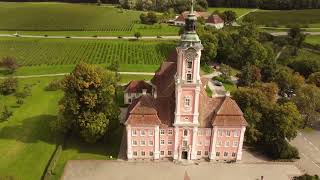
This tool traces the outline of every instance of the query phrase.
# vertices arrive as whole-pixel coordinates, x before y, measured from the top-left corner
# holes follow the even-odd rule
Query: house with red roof
[[[212,26],[216,28],[216,29],[220,29],[224,27],[224,20],[218,15],[213,14],[211,15],[206,19],[205,24],[207,26]]]
[[[205,25],[208,26],[212,26],[218,29],[220,29],[224,27],[224,22],[222,18],[218,15],[214,14],[209,15],[211,14],[207,12],[194,12],[196,18],[203,17],[205,21]],[[188,16],[189,12],[190,11],[185,11],[182,13],[173,21],[174,25],[179,26],[185,26],[185,21]]]
[[[244,136],[247,124],[242,111],[234,100],[229,96],[217,96],[209,97],[205,90],[206,79],[200,76],[200,58],[203,47],[195,29],[196,16],[192,9],[185,20],[185,30],[177,47],[161,65],[155,74],[151,81],[152,89],[150,94],[143,93],[138,97],[133,99],[128,108],[125,124],[126,128],[127,144],[127,160],[148,159],[156,160],[167,158],[177,161],[189,160],[206,159],[213,161],[237,161],[242,159],[242,151]],[[132,85],[133,89],[139,89],[136,85]]]
[[[130,81],[125,87],[124,94],[124,104],[131,104],[134,99],[138,98],[142,95],[144,94],[144,95],[148,94],[149,95],[153,95],[153,90],[152,85],[144,81],[140,80],[141,81],[136,80],[132,80],[134,81]]]

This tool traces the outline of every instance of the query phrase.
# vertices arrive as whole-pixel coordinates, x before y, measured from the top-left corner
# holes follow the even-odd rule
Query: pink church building
[[[196,18],[192,9],[186,20],[185,31],[176,49],[160,67],[151,81],[152,89],[152,94],[145,93],[133,100],[129,107],[125,123],[127,136],[127,156],[128,160],[142,159],[152,159],[156,160],[165,158],[169,158],[179,161],[184,159],[188,160],[207,159],[217,161],[241,160],[244,135],[247,123],[243,116],[242,112],[234,100],[228,96],[220,97],[216,96],[212,97],[208,97],[205,91],[206,80],[200,76],[200,61],[201,51],[203,48],[200,40],[195,30]]]

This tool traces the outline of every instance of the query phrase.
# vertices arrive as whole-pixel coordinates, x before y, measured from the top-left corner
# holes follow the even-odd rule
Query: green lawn
[[[63,95],[61,91],[49,92],[44,90],[48,83],[55,79],[60,77],[43,78],[37,78],[19,79],[19,86],[21,90],[25,84],[32,84],[32,95],[26,98],[24,104],[19,107],[16,103],[16,99],[13,95],[5,96],[0,95],[0,106],[7,106],[14,112],[12,117],[7,121],[0,122],[0,152],[2,155],[0,158],[0,177],[14,177],[14,179],[27,180],[36,180],[41,178],[48,163],[55,149],[56,140],[55,136],[51,133],[49,123],[57,118],[58,102]],[[66,146],[62,152],[55,169],[53,179],[59,179],[62,173],[66,162],[71,159],[116,159],[119,151],[122,133],[122,127],[112,131],[105,141],[93,145],[85,143],[72,135],[68,140]],[[150,79],[152,76],[138,76],[126,75],[122,77],[121,82],[127,82],[134,79]]]
[[[24,104],[20,107],[16,106],[15,99],[13,96],[0,97],[1,101],[0,100],[1,105],[8,105],[14,112],[13,116],[8,121],[0,122],[0,153],[2,154],[0,158],[0,174],[2,177],[7,176],[11,176],[15,179],[29,180],[32,179],[40,179],[51,156],[55,148],[55,138],[50,131],[49,123],[56,118],[58,101],[63,93],[59,92],[45,92],[44,87],[54,78],[35,78],[37,79],[19,80],[20,87],[23,87],[23,84],[33,84],[32,92],[32,96],[27,97]]]
[[[247,8],[229,8],[213,7],[209,7],[208,10],[209,12],[213,12],[217,10],[217,11],[222,12],[230,10],[235,12],[237,15],[237,17],[241,17],[240,16],[245,14],[255,9]]]
[[[308,35],[306,38],[305,42],[312,44],[320,44],[320,36],[314,36]]]
[[[278,60],[278,64],[279,63],[283,65],[287,65],[295,61],[308,60],[316,60],[320,61],[320,53],[313,52],[309,50],[304,49],[300,49],[298,53],[298,56],[293,57],[289,56],[291,55],[290,52],[291,52],[287,47],[282,53]]]
[[[163,61],[174,48],[176,44],[176,42],[168,40],[169,41],[146,41],[138,40],[140,41],[118,40],[91,40],[69,39],[47,39],[25,38],[0,38],[0,58],[7,56],[15,57],[21,66],[50,65],[73,65],[82,61],[93,64],[108,64],[115,60],[118,60],[120,64],[158,65]]]
[[[255,19],[257,24],[264,26],[272,26],[285,27],[285,26],[297,24],[303,27],[315,27],[319,28],[320,26],[320,9],[308,9],[306,10],[280,10],[282,11],[274,10],[261,10],[254,12],[251,13]]]

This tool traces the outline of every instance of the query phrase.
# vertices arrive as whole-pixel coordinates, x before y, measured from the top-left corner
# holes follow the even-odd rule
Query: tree
[[[2,67],[8,69],[10,74],[14,73],[17,68],[19,67],[15,59],[16,58],[10,57],[4,57],[0,62],[0,67]]]
[[[278,72],[276,74],[275,81],[278,85],[282,94],[284,93],[288,95],[291,95],[299,89],[304,83],[304,78],[300,75],[298,73],[292,72],[294,71],[287,67],[280,67],[279,69],[278,67]]]
[[[298,49],[301,48],[302,44],[304,41],[306,36],[305,36],[300,28],[301,27],[296,26],[294,27],[290,29],[289,28],[288,35],[289,41],[292,46],[294,46],[293,56],[294,55],[296,56],[298,53]]]
[[[199,38],[200,38],[204,49],[201,58],[202,62],[208,63],[213,61],[215,58],[217,54],[217,39],[215,35],[208,30],[208,31],[203,29],[203,32],[199,27]]]
[[[320,107],[320,89],[313,85],[309,85],[307,84],[303,86],[297,91],[297,95],[293,98],[293,101],[297,106],[300,112],[303,116],[304,121],[303,124],[303,128],[310,126],[315,122],[319,120],[320,116],[320,111],[319,113]]]
[[[235,21],[236,21],[237,16],[235,12],[230,10],[226,11],[225,10],[222,14],[222,18],[224,21],[225,25],[230,25]]]
[[[239,78],[238,85],[243,86],[250,86],[255,83],[261,80],[261,71],[258,67],[254,65],[250,65],[248,62],[242,69]]]
[[[63,85],[64,95],[62,99],[60,100],[59,117],[55,124],[55,127],[62,132],[66,132],[70,130],[75,130],[86,142],[93,143],[95,142],[105,135],[110,127],[109,125],[118,121],[119,110],[114,101],[116,88],[115,86],[116,82],[114,73],[106,71],[101,68],[91,65],[82,63],[77,65],[70,75],[66,76],[62,83]]]
[[[0,85],[0,93],[5,94],[3,95],[8,95],[14,93],[18,87],[18,82],[16,78],[8,77],[10,78],[6,78]]]
[[[135,32],[134,35],[136,38],[137,39],[141,38],[142,36],[140,32]]]
[[[308,83],[316,85],[318,87],[320,87],[320,72],[316,72],[314,73],[313,73],[308,77],[307,82]]]
[[[154,24],[158,22],[159,20],[158,21],[158,16],[153,12],[149,12],[146,14],[147,13],[142,13],[140,16],[141,23],[146,24]]]
[[[221,73],[221,77],[226,81],[230,81],[231,79],[232,68],[229,66],[225,64],[221,64],[220,67],[220,69],[219,69]]]

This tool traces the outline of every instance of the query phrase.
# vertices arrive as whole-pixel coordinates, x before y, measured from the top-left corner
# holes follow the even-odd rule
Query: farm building
[[[218,29],[219,29],[223,28],[224,24],[224,22],[220,16],[219,15],[211,14],[207,12],[194,12],[194,13],[197,18],[201,17],[205,19],[205,25],[212,26],[213,26]],[[179,15],[173,22],[174,25],[179,26],[185,26],[185,21],[189,13],[189,11],[185,11]]]
[[[185,20],[185,30],[176,49],[159,68],[151,81],[154,94],[143,93],[139,98],[135,98],[128,109],[125,123],[127,136],[127,157],[129,160],[142,159],[157,159],[170,158],[178,161],[183,160],[209,159],[213,161],[234,161],[241,160],[244,135],[247,124],[242,112],[235,101],[228,96],[219,96],[209,97],[205,90],[206,79],[200,76],[200,58],[203,47],[195,29],[196,16],[191,9],[191,12]]]

